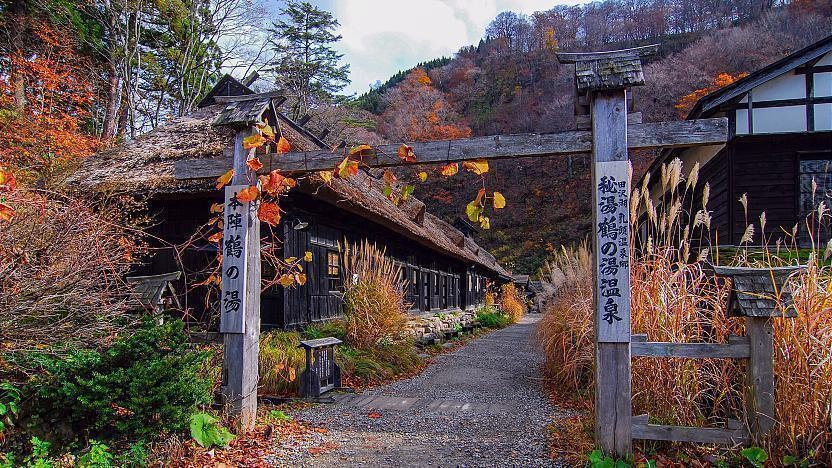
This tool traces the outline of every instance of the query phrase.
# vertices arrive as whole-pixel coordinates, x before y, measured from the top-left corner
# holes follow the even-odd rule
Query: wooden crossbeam
[[[746,359],[750,357],[751,349],[748,337],[730,336],[728,344],[714,343],[685,343],[663,342],[646,342],[646,335],[632,335],[631,352],[632,356],[655,357],[700,358],[721,358]]]
[[[644,418],[638,417],[633,417],[632,434],[633,439],[655,440],[698,443],[708,443],[724,445],[741,445],[750,443],[748,431],[744,427],[734,428],[712,428],[648,424]]]
[[[420,164],[437,164],[479,159],[493,160],[528,157],[549,157],[592,152],[592,131],[570,131],[561,133],[541,134],[522,134],[480,137],[466,139],[408,143],[413,149]],[[728,125],[725,117],[698,120],[637,124],[628,126],[627,137],[629,149],[692,147],[726,143],[728,136]],[[332,169],[344,158],[344,151],[309,151],[293,153],[260,155],[265,170],[276,168],[290,172],[311,172]],[[175,162],[175,177],[180,180],[219,177],[231,167],[231,159],[217,159],[184,160]],[[364,163],[373,167],[388,167],[410,165],[397,158],[398,144],[378,145],[372,154],[363,158]]]

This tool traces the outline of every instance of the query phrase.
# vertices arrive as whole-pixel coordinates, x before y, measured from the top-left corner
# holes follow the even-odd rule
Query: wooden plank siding
[[[749,222],[755,224],[755,234],[752,245],[761,245],[760,214],[766,212],[766,239],[770,245],[785,237],[784,231],[791,232],[796,223],[804,231],[800,191],[801,161],[814,160],[832,160],[832,133],[828,132],[817,133],[760,135],[735,137],[731,142],[701,168],[697,187],[694,193],[694,207],[692,215],[701,207],[702,192],[706,181],[711,186],[707,208],[711,215],[711,241],[716,242],[718,234],[718,245],[738,245]],[[739,200],[743,194],[747,194],[748,204],[747,216]],[[821,242],[825,243],[828,237],[824,237]]]
[[[284,258],[303,257],[306,251],[313,252],[313,263],[303,265],[308,278],[308,285],[285,288],[276,285],[261,292],[261,324],[263,328],[298,329],[310,323],[333,318],[342,314],[341,300],[330,288],[327,272],[327,251],[336,251],[346,238],[351,244],[366,239],[386,248],[388,254],[402,265],[408,284],[406,301],[412,304],[411,313],[433,313],[462,308],[471,308],[483,303],[486,280],[495,281],[496,277],[456,259],[441,255],[382,226],[300,193],[293,194],[281,205],[287,210],[279,227],[261,226],[261,238],[282,245]],[[155,253],[144,265],[130,274],[139,275],[162,274],[185,269],[183,278],[173,284],[180,300],[189,311],[189,319],[210,323],[212,303],[206,303],[206,288],[193,286],[206,278],[192,273],[205,269],[216,257],[216,246],[203,241],[178,253],[169,244],[182,244],[202,225],[210,219],[210,204],[221,201],[219,192],[183,199],[161,198],[150,203],[149,210],[156,222],[149,232],[167,243],[151,243]],[[300,230],[294,229],[299,219],[308,222],[310,227]],[[264,277],[272,278],[274,273],[267,270],[264,262]],[[410,283],[414,276],[419,281],[414,285]],[[429,298],[426,306],[423,297]],[[469,281],[473,288],[468,290]]]
[[[313,261],[305,267],[308,280],[306,285],[286,289],[280,309],[263,310],[263,316],[284,318],[271,321],[268,326],[290,329],[300,328],[309,323],[332,319],[342,314],[342,306],[338,291],[343,281],[351,281],[345,276],[342,264],[337,285],[331,284],[334,280],[326,274],[328,269],[327,254],[341,251],[345,242],[353,244],[366,240],[385,248],[388,255],[401,266],[407,285],[405,297],[412,313],[435,313],[454,309],[475,307],[484,301],[486,281],[496,281],[495,277],[455,259],[437,254],[377,224],[300,193],[292,193],[284,204],[286,211],[283,217],[284,257],[302,257],[307,250],[313,253]],[[293,229],[301,221],[308,223],[308,227],[301,230]],[[466,284],[470,277],[471,291],[463,291],[461,285]]]

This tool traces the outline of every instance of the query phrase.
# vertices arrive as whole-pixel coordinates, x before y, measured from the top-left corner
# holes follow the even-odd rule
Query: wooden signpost
[[[261,279],[260,234],[260,224],[256,214],[258,202],[240,202],[235,198],[240,189],[248,187],[251,173],[246,163],[249,152],[243,149],[243,139],[257,130],[250,127],[245,127],[237,132],[235,139],[232,186],[226,188],[226,201],[224,209],[224,230],[222,260],[222,295],[220,305],[221,315],[220,330],[224,335],[223,376],[223,393],[229,413],[237,417],[240,428],[245,431],[252,430],[256,420],[260,322],[260,283]]]

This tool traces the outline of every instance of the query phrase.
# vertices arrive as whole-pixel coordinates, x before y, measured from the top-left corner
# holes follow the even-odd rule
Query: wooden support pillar
[[[627,116],[626,89],[620,89],[590,92],[593,140],[592,178],[593,182],[593,248],[595,264],[594,289],[596,345],[595,390],[595,427],[597,443],[604,452],[621,458],[631,454],[632,425],[631,392],[629,224],[629,197],[630,189],[627,144]]]
[[[775,393],[773,362],[773,326],[771,317],[756,317],[748,316],[745,318],[746,324],[746,332],[750,345],[750,355],[746,372],[746,411],[750,432],[755,439],[768,433],[772,428],[775,422],[774,391]]]
[[[256,175],[247,167],[248,152],[243,147],[243,139],[256,131],[252,126],[237,131],[234,144],[234,174],[231,187],[227,187],[223,249],[223,296],[220,303],[221,315],[220,331],[224,334],[223,379],[223,393],[227,410],[242,432],[254,429],[257,409],[258,366],[260,321],[260,225],[257,216],[258,201],[243,204],[236,208],[242,212],[242,252],[238,259],[226,247],[230,236],[235,236],[228,216],[239,214],[232,212],[235,189],[256,183]],[[240,300],[238,309],[228,308],[227,304],[232,297]],[[233,267],[236,274],[228,272]]]

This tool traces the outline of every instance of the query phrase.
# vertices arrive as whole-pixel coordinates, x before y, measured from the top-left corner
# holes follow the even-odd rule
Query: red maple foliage
[[[99,146],[99,139],[86,128],[94,95],[93,81],[89,75],[90,68],[85,58],[79,56],[71,34],[42,21],[31,19],[27,29],[34,35],[26,48],[13,51],[2,64],[3,71],[0,75],[0,160],[24,170],[43,171],[76,158],[83,158],[93,153]],[[25,101],[21,104],[15,96],[15,84],[22,79],[25,84]]]

